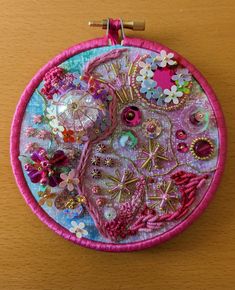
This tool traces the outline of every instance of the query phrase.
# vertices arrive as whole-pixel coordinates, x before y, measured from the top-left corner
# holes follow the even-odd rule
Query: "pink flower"
[[[76,155],[76,153],[74,149],[67,149],[66,152],[67,157],[70,159],[75,159]]]
[[[26,144],[25,148],[25,152],[27,153],[31,153],[35,150],[39,148],[39,145],[37,143],[31,142],[27,144]]]
[[[36,136],[40,139],[44,139],[43,140],[51,138],[50,137],[50,132],[46,130],[42,130],[38,132]]]
[[[25,134],[27,137],[31,137],[35,136],[35,135],[37,131],[36,129],[32,127],[28,127],[27,129],[26,127]]]
[[[42,121],[42,115],[34,115],[33,118],[33,122],[36,124],[40,124]]]
[[[61,171],[60,167],[64,167],[68,163],[68,159],[64,152],[62,150],[58,150],[56,151],[52,154],[48,155],[47,151],[43,148],[39,148],[31,154],[31,160],[30,162],[25,164],[24,167],[29,177],[33,183],[39,183],[39,182],[43,185],[49,185],[53,187],[57,186],[61,181],[60,175]]]
[[[65,173],[61,173],[60,176],[60,177],[62,180],[59,185],[62,188],[66,188],[66,186],[69,191],[73,191],[75,186],[79,183],[79,179],[74,177],[76,173],[74,169],[72,169],[68,174],[67,176]]]

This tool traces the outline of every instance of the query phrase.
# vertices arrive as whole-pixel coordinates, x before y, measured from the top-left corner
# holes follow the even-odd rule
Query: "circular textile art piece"
[[[43,69],[25,92],[17,110],[13,126],[12,149],[12,160],[16,178],[25,198],[39,217],[60,235],[79,244],[96,249],[118,251],[140,249],[163,241],[174,235],[189,224],[207,204],[210,196],[215,190],[218,161],[222,152],[218,116],[212,104],[217,101],[208,96],[204,87],[208,87],[203,78],[196,78],[194,74],[196,70],[184,60],[168,49],[156,46],[155,52],[142,48],[120,45],[93,48],[73,55]]]

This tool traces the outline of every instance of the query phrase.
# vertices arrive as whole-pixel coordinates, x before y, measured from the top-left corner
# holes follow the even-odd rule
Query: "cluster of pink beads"
[[[129,228],[128,227],[130,222],[133,218],[134,214],[135,215],[142,203],[142,196],[144,195],[145,181],[142,177],[140,180],[136,185],[136,190],[131,200],[122,204],[120,207],[119,215],[113,220],[105,223],[104,227],[105,227],[106,231],[111,239],[114,240],[118,240],[119,238],[123,239],[127,236],[136,234],[137,231],[135,229],[134,231]]]
[[[41,89],[41,93],[47,97],[47,99],[52,99],[54,94],[58,93],[58,86],[59,82],[63,79],[65,74],[65,70],[59,67],[55,67],[50,70],[50,71],[46,73],[44,79],[43,79],[45,82],[43,88]]]

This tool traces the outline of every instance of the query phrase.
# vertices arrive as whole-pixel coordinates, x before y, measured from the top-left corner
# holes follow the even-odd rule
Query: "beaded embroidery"
[[[79,239],[84,238],[105,243],[125,244],[141,241],[163,234],[187,218],[198,205],[209,187],[216,169],[219,145],[218,132],[214,112],[206,95],[197,81],[188,69],[183,66],[173,53],[162,49],[154,53],[146,49],[121,46],[116,45],[92,49],[74,56],[48,71],[40,84],[33,94],[27,106],[21,130],[20,147],[20,158],[28,185],[38,203],[49,216]]]

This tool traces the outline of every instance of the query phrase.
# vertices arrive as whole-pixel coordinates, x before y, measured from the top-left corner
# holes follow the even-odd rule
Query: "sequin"
[[[158,120],[154,119],[146,119],[148,120],[144,122],[142,126],[143,127],[145,136],[149,138],[155,138],[159,136],[161,134],[162,128],[161,124]]]
[[[122,147],[133,148],[137,145],[138,141],[138,140],[135,136],[131,131],[122,131],[121,134],[119,141],[120,146]]]
[[[176,138],[180,140],[185,140],[187,138],[187,134],[184,130],[180,129],[181,130],[177,130],[176,133]]]
[[[108,207],[104,209],[104,217],[108,220],[113,220],[116,216],[117,214],[115,209],[111,207]]]
[[[183,142],[179,143],[177,146],[177,150],[182,153],[187,153],[189,149],[187,144]]]
[[[138,107],[134,106],[127,106],[122,112],[121,116],[123,123],[127,126],[133,127],[139,125],[141,121],[141,112]]]
[[[200,126],[205,123],[208,114],[202,110],[197,110],[191,114],[189,118],[191,123],[194,125],[199,126]]]

